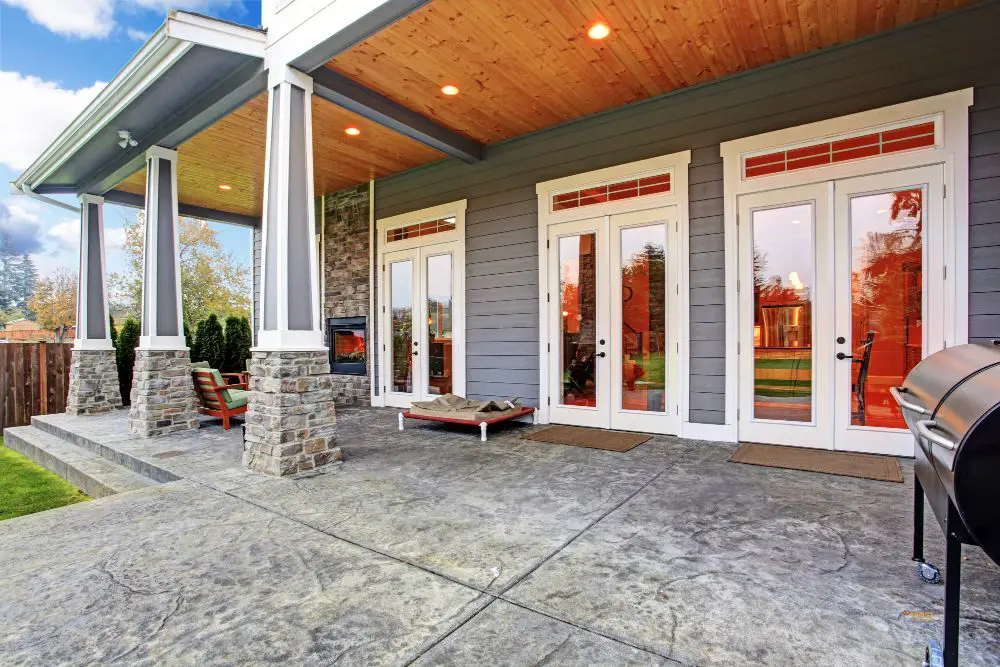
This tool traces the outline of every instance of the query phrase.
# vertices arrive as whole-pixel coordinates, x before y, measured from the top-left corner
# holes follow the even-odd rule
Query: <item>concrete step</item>
[[[4,429],[4,445],[26,456],[41,466],[65,479],[91,497],[97,498],[156,485],[156,481],[111,461],[94,452],[74,444],[34,426],[24,426]]]
[[[44,432],[80,448],[91,452],[119,466],[159,483],[165,483],[181,479],[181,477],[166,469],[144,460],[127,452],[111,447],[83,434],[72,431],[59,424],[59,415],[32,416],[32,426]]]

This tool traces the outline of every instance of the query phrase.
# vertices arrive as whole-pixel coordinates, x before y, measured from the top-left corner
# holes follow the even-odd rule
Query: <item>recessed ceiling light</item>
[[[361,132],[359,128],[352,126],[350,126],[345,129],[345,134],[352,136],[358,136]]]
[[[447,84],[441,87],[441,92],[446,95],[453,96],[458,95],[459,91],[457,86],[451,84]]]
[[[218,186],[219,190],[225,191],[229,191],[232,190],[232,186],[227,184],[221,184]]]
[[[602,22],[597,22],[590,27],[587,33],[590,38],[596,40],[601,40],[607,37],[610,33],[610,27],[606,24]]]
[[[791,219],[791,224],[800,224],[801,222],[801,220],[797,219],[793,219],[792,221]]]

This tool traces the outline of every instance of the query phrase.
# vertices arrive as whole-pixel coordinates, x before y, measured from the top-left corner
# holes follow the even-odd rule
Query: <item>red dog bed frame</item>
[[[404,418],[454,424],[473,426],[479,425],[481,434],[480,438],[481,442],[487,442],[487,427],[490,425],[519,418],[529,414],[533,414],[533,423],[537,424],[537,418],[536,409],[532,407],[524,407],[520,412],[512,413],[506,415],[485,420],[477,420],[459,419],[440,416],[434,416],[413,414],[409,411],[400,412],[398,416],[398,431],[404,431]]]

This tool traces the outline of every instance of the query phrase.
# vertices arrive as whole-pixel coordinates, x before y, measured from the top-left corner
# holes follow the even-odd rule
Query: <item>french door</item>
[[[678,389],[679,385],[678,274],[676,207],[666,207],[550,225],[548,240],[549,284],[548,288],[550,420],[554,422],[602,428],[676,434],[680,425]]]
[[[911,456],[912,440],[889,389],[898,385],[920,359],[943,346],[944,294],[943,276],[943,170],[939,165],[740,196],[739,200],[739,397],[739,436],[741,440],[810,447]]]
[[[386,406],[409,407],[413,401],[430,400],[439,395],[456,392],[456,334],[453,323],[460,320],[457,311],[461,303],[455,263],[457,242],[449,242],[384,253],[381,286],[381,303],[385,306],[381,330],[381,373]]]

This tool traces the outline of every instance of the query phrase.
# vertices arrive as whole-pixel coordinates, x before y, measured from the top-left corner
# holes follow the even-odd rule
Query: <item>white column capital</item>
[[[79,199],[82,205],[95,204],[99,205],[103,205],[105,201],[104,197],[93,194],[85,193],[79,195]]]
[[[166,148],[159,146],[153,146],[146,150],[146,159],[147,161],[152,158],[157,158],[169,160],[173,162],[176,162],[178,155],[176,150]]]
[[[268,70],[268,88],[272,89],[277,86],[284,83],[290,84],[302,89],[311,95],[313,92],[313,79],[308,75],[285,64],[270,66]]]

